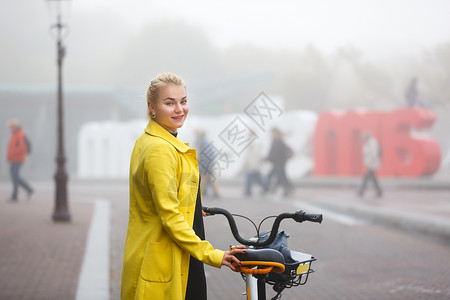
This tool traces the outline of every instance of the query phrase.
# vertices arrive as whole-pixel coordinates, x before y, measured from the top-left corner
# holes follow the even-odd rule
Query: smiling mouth
[[[181,116],[172,117],[173,119],[180,120],[185,116],[183,115]]]

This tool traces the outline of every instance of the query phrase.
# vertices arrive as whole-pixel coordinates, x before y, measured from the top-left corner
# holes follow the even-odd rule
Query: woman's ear
[[[154,115],[155,114],[155,110],[154,105],[153,105],[149,102],[147,102],[148,110],[150,114],[150,115]]]

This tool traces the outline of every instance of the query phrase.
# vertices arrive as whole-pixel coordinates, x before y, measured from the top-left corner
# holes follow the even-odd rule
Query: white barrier
[[[139,121],[121,122],[93,122],[83,125],[78,136],[78,177],[83,178],[126,178],[128,174],[130,155],[136,139],[143,131],[146,125],[146,120],[137,120]]]
[[[220,174],[220,178],[226,179],[235,177],[241,174],[243,161],[242,155],[237,155],[224,140],[220,137],[233,121],[237,118],[254,130],[262,146],[261,150],[264,154],[268,153],[271,141],[270,128],[277,127],[284,133],[286,143],[294,150],[294,155],[287,165],[288,176],[293,179],[302,177],[312,169],[312,138],[318,115],[312,111],[298,111],[289,111],[274,119],[263,127],[258,127],[246,114],[227,114],[216,116],[207,116],[189,115],[184,127],[180,129],[178,137],[184,142],[189,142],[191,147],[195,147],[195,130],[200,129],[206,132],[206,137],[217,148],[227,155],[230,162]],[[78,138],[78,178],[127,178],[131,151],[138,136],[142,134],[147,123],[146,119],[124,122],[98,122],[85,124],[80,131]],[[262,170],[267,170],[270,165],[264,165]]]

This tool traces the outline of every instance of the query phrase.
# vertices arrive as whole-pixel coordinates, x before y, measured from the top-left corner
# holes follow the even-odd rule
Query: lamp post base
[[[56,187],[55,196],[56,199],[55,204],[55,209],[53,215],[53,221],[58,222],[71,222],[71,216],[68,208],[67,197],[67,176],[64,171],[61,171],[62,167],[55,176]]]
[[[68,212],[62,213],[56,213],[55,211],[52,218],[54,222],[67,222],[65,223],[71,222],[71,216]]]

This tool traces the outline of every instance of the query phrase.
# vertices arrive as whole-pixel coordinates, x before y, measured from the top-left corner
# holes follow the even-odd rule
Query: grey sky
[[[434,49],[437,45],[450,42],[450,0],[301,0],[261,1],[247,0],[210,1],[204,0],[189,1],[107,0],[72,0],[70,4],[69,33],[66,40],[68,57],[65,70],[68,82],[111,82],[112,67],[122,60],[128,60],[124,64],[129,65],[132,58],[123,53],[127,47],[141,48],[142,46],[130,42],[134,35],[143,42],[153,41],[154,37],[145,35],[144,26],[167,23],[174,27],[192,25],[204,32],[216,48],[225,51],[236,44],[251,44],[268,49],[285,49],[302,51],[311,43],[324,55],[334,54],[339,47],[353,47],[361,51],[365,59],[377,64],[384,57],[401,57],[420,53],[424,50]],[[0,74],[0,84],[20,82],[38,83],[53,82],[55,77],[55,44],[49,33],[52,22],[45,0],[0,0],[0,63],[2,67]],[[187,46],[180,43],[180,53],[184,52]],[[383,60],[390,65],[397,58]]]
[[[311,43],[324,52],[331,52],[337,47],[352,45],[370,56],[375,56],[401,52],[416,52],[437,44],[450,41],[450,0],[320,0],[316,1],[306,0],[259,1],[249,0],[209,1],[205,0],[189,1],[176,0],[172,1],[120,0],[77,0],[73,2],[72,16],[75,20],[78,12],[99,13],[100,21],[102,16],[114,15],[116,21],[124,24],[129,30],[138,31],[144,23],[160,20],[185,20],[204,29],[215,44],[221,47],[226,48],[236,43],[250,43],[273,49],[285,48],[300,49]]]

